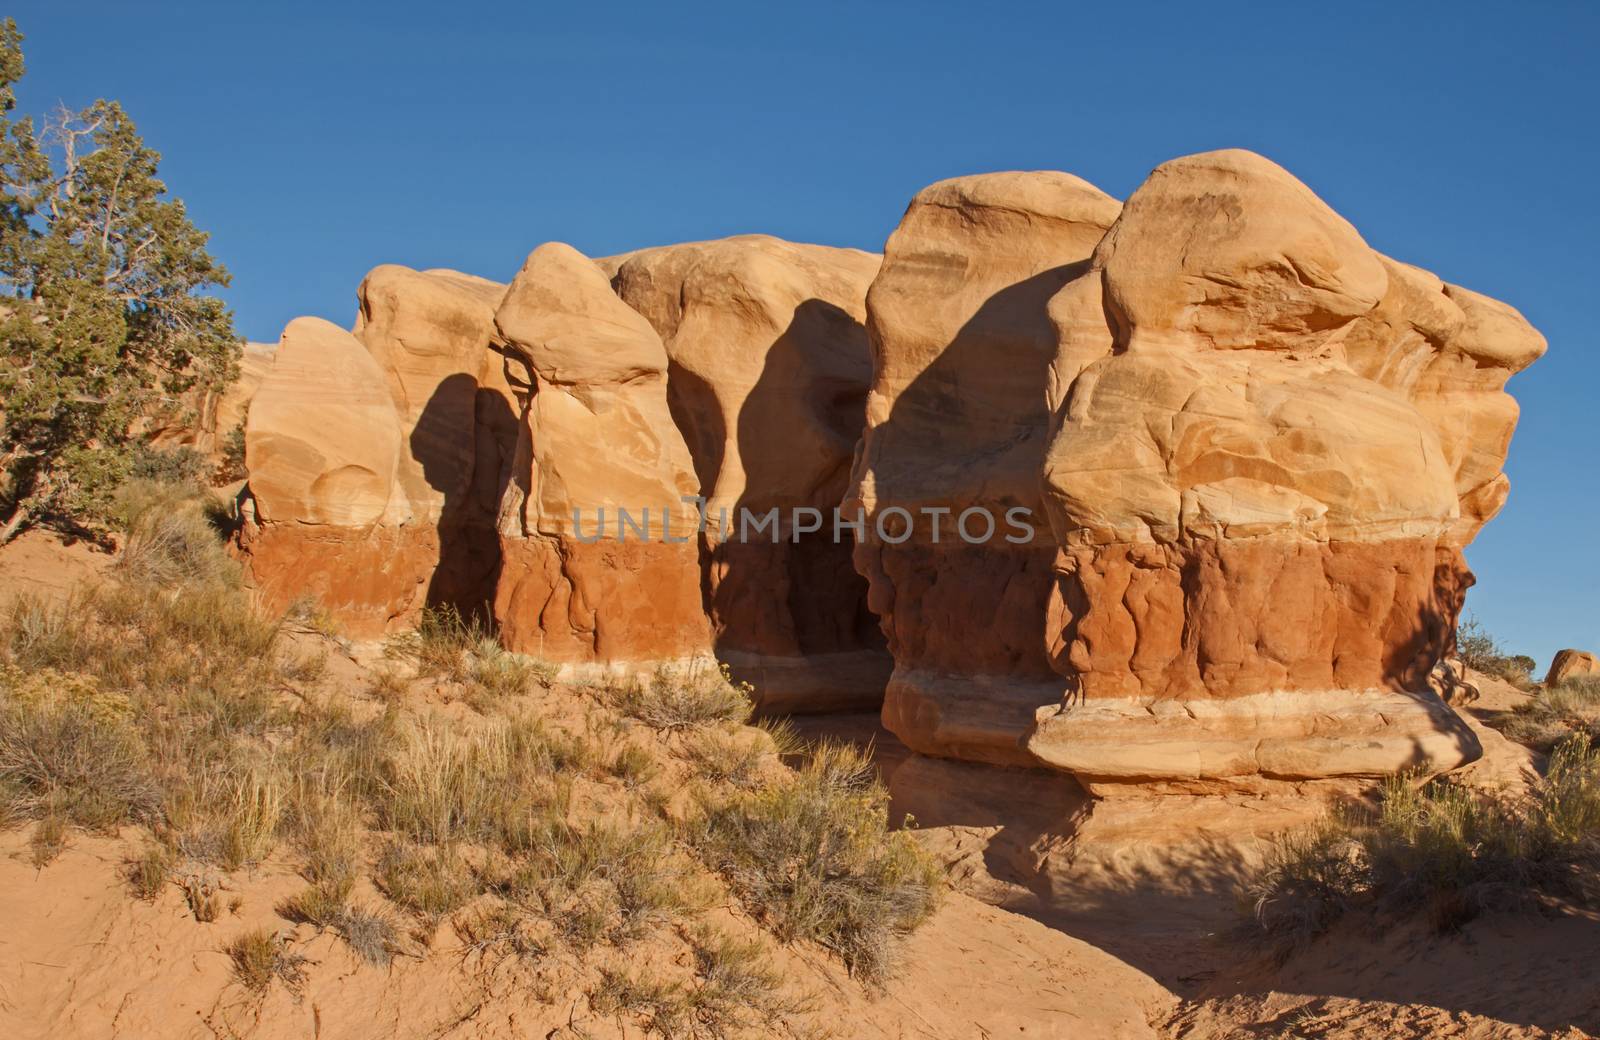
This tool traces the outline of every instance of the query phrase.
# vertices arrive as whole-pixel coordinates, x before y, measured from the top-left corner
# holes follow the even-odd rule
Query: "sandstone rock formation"
[[[753,235],[643,250],[605,261],[619,297],[648,320],[663,340],[670,363],[669,401],[690,450],[708,521],[702,536],[703,589],[718,656],[754,685],[764,711],[816,711],[878,707],[892,663],[866,601],[866,585],[851,565],[850,531],[835,539],[832,513],[845,494],[854,447],[861,433],[872,362],[864,326],[866,292],[881,258],[854,250],[795,244]],[[736,535],[742,509],[758,515],[777,509],[781,520],[772,535],[741,541]],[[791,530],[798,509],[802,526],[817,526],[812,532]]]
[[[1046,311],[1049,300],[1086,267],[1090,253],[1120,211],[1117,201],[1078,178],[1059,173],[1005,173],[956,178],[919,192],[886,245],[882,268],[866,299],[875,366],[864,434],[845,509],[865,513],[869,528],[855,552],[856,566],[871,584],[870,605],[879,617],[896,663],[883,708],[885,723],[914,749],[1009,764],[1033,761],[1020,743],[1038,705],[1059,702],[1063,682],[1051,668],[1044,628],[1056,547],[1044,525],[1039,489],[1050,422],[1044,394],[1048,370],[1058,351],[1058,334]],[[974,546],[961,540],[955,521],[965,509],[986,509],[999,526],[993,537]],[[1023,545],[1006,541],[1005,513],[1025,509]],[[907,516],[914,521],[910,538],[893,545]],[[889,539],[876,532],[876,517],[898,508],[885,522]],[[974,513],[968,523],[975,538],[984,532],[981,517]]]
[[[1571,679],[1600,675],[1600,659],[1593,654],[1575,649],[1563,649],[1555,655],[1545,680],[1546,685],[1557,685]]]
[[[1160,166],[1124,205],[1067,173],[1005,173],[956,178],[919,192],[879,257],[756,236],[664,247],[593,261],[557,242],[536,248],[509,288],[452,272],[380,267],[367,278],[353,335],[311,318],[293,322],[249,413],[252,520],[241,542],[255,579],[280,601],[309,590],[364,636],[405,621],[424,602],[489,605],[508,645],[562,662],[655,662],[714,650],[755,682],[772,710],[829,710],[883,701],[883,721],[915,752],[1068,772],[1098,791],[1203,790],[1454,766],[1479,754],[1478,740],[1434,692],[1470,578],[1461,551],[1507,498],[1503,464],[1518,411],[1504,383],[1542,354],[1545,342],[1513,309],[1383,256],[1291,174],[1253,153],[1227,150]],[[739,520],[772,512],[779,523],[752,536]],[[860,533],[831,523],[835,504]]]
[[[647,661],[688,657],[710,649],[709,629],[700,603],[696,508],[682,500],[698,492],[691,458],[668,410],[667,356],[659,336],[647,321],[615,295],[602,268],[569,246],[550,242],[531,253],[496,315],[496,346],[517,369],[527,390],[511,477],[500,509],[501,570],[495,596],[495,615],[507,646],[558,661]]]
[[[374,269],[360,288],[360,316],[351,334],[317,318],[292,321],[250,406],[245,432],[252,515],[240,543],[250,576],[275,607],[309,594],[340,619],[349,635],[369,638],[410,619],[428,601],[486,613],[499,560],[493,520],[515,438],[516,405],[505,382],[499,357],[488,349],[496,304],[505,287],[451,271],[419,272],[391,265]]]
[[[892,239],[867,302],[877,363],[854,499],[869,511],[1025,507],[1041,526],[1024,545],[934,545],[925,529],[896,546],[873,530],[856,553],[897,660],[883,719],[910,746],[928,754],[1065,769],[1105,794],[1123,783],[1198,788],[1273,780],[1376,775],[1416,763],[1444,769],[1477,756],[1477,739],[1427,687],[1430,670],[1449,649],[1469,576],[1459,551],[1505,501],[1504,458],[1517,410],[1503,383],[1541,354],[1545,343],[1513,310],[1381,256],[1298,180],[1262,157],[1233,150],[1166,163],[1122,206],[1065,174],[1006,174],[944,182],[919,194]]]

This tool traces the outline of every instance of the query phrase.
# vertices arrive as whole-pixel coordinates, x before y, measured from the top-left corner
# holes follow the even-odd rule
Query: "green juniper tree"
[[[228,272],[206,252],[207,235],[197,229],[157,175],[159,154],[146,146],[119,103],[102,100],[77,113],[61,110],[37,133],[32,118],[14,118],[16,84],[24,72],[22,36],[12,19],[0,24],[0,545],[31,524],[48,523],[91,532],[105,516],[110,493],[128,473],[137,439],[154,423],[176,417],[194,393],[221,389],[237,375],[240,347],[227,309],[205,290],[228,284]]]

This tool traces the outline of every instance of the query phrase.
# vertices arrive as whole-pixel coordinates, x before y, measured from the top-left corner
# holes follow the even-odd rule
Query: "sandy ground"
[[[1275,831],[1307,822],[1320,808],[1313,797],[1095,801],[1061,775],[944,763],[910,756],[870,715],[804,721],[805,731],[872,743],[899,813],[909,812],[950,871],[955,889],[935,917],[904,944],[899,975],[881,996],[871,997],[821,951],[790,946],[777,952],[785,975],[818,999],[812,1025],[829,1037],[939,1040],[1153,1038],[1584,1037],[1600,1031],[1600,991],[1591,980],[1600,956],[1600,922],[1588,917],[1494,916],[1445,938],[1413,925],[1375,931],[1371,924],[1349,923],[1281,965],[1270,966],[1237,937],[1235,887]],[[73,835],[66,852],[43,870],[29,864],[26,829],[0,831],[0,1038],[59,1040],[118,1038],[454,1038],[640,1036],[590,1012],[577,993],[536,993],[515,971],[481,961],[444,925],[427,944],[384,969],[361,965],[339,939],[280,917],[275,906],[303,883],[284,862],[220,878],[228,908],[215,923],[197,923],[176,884],[149,903],[134,898],[125,880],[126,863],[140,849],[140,834]],[[104,571],[108,556],[32,533],[0,553],[0,600],[21,591],[56,596]],[[297,997],[276,986],[259,999],[234,982],[224,945],[257,926],[286,932],[308,959],[306,983]],[[1527,695],[1488,679],[1468,715],[1487,753],[1467,774],[1486,787],[1518,787],[1533,766],[1533,757],[1482,723]],[[363,666],[341,657],[334,674],[355,682]]]

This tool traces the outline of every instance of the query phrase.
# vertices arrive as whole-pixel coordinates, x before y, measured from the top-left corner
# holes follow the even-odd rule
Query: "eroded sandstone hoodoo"
[[[1201,784],[1257,775],[1289,779],[1380,774],[1413,765],[1448,768],[1478,756],[1477,740],[1427,689],[1426,675],[1449,648],[1470,576],[1460,550],[1505,499],[1502,465],[1517,410],[1501,386],[1544,351],[1543,340],[1514,311],[1382,258],[1302,183],[1260,156],[1231,150],[1165,163],[1129,199],[1086,272],[1051,303],[1062,346],[1049,381],[1056,422],[1044,469],[1047,509],[1062,552],[1048,626],[1056,668],[1073,686],[1063,707],[1043,712],[1026,745],[1039,759],[1091,782],[1164,781]]]
[[[910,746],[924,752],[1003,763],[1032,762],[1020,742],[1040,705],[1059,703],[1064,681],[1051,667],[1044,627],[1056,549],[1042,511],[1040,487],[1050,419],[1043,391],[1059,338],[1046,310],[1051,298],[1086,267],[1090,253],[1120,211],[1117,201],[1078,178],[1059,173],[1000,173],[942,181],[917,194],[886,246],[882,269],[867,295],[867,324],[875,357],[865,430],[845,509],[866,515],[867,533],[855,551],[856,566],[871,584],[870,605],[880,618],[896,663],[884,704],[884,722]],[[984,509],[997,523],[993,536],[974,545],[962,541],[955,522],[968,509]],[[1020,544],[1006,540],[1010,510],[1021,522]],[[968,524],[975,539],[984,533],[979,513]],[[905,516],[911,517],[910,537],[900,542]],[[888,540],[876,530],[882,515]]]
[[[550,242],[531,253],[496,314],[496,347],[519,373],[525,402],[520,419],[518,445],[499,514],[501,565],[495,597],[495,617],[507,647],[562,662],[636,662],[681,659],[709,650],[711,636],[701,604],[695,506],[682,500],[697,493],[692,461],[668,410],[666,351],[651,324],[617,297],[601,267],[568,245]]]
[[[371,637],[410,619],[426,603],[447,603],[465,612],[487,613],[498,563],[494,520],[515,440],[516,403],[504,381],[501,359],[488,349],[496,306],[505,286],[452,271],[419,271],[388,264],[371,271],[359,289],[360,313],[352,334],[317,318],[292,321],[249,407],[245,444],[253,517],[240,538],[247,569],[272,606],[280,607],[305,594],[317,598],[355,637]]]
[[[1428,688],[1429,673],[1449,649],[1470,576],[1461,550],[1506,501],[1503,464],[1518,411],[1503,384],[1543,353],[1544,341],[1513,309],[1379,254],[1303,184],[1261,156],[1235,150],[1188,157],[1160,166],[1124,205],[1066,173],[1006,173],[957,178],[919,192],[879,257],[755,236],[642,250],[596,262],[557,242],[535,249],[509,289],[457,273],[380,267],[367,278],[354,335],[312,318],[292,322],[251,408],[247,438],[254,517],[240,540],[252,574],[277,605],[311,592],[362,638],[408,618],[424,603],[488,604],[508,646],[558,661],[647,664],[715,651],[753,680],[771,710],[831,710],[883,701],[884,722],[917,752],[972,761],[1058,768],[1103,792],[1240,788],[1273,781],[1372,776],[1413,765],[1442,770],[1477,756],[1477,740]],[[730,538],[717,517],[777,515],[777,530]],[[832,524],[833,507],[865,521],[858,542]],[[820,514],[814,534],[796,530],[804,510]]]
[[[892,663],[866,601],[866,583],[852,568],[850,531],[835,539],[832,514],[845,494],[855,444],[861,435],[872,362],[864,325],[866,291],[880,265],[876,255],[755,235],[647,249],[601,262],[614,272],[613,284],[620,298],[650,321],[663,340],[670,363],[669,396],[673,415],[687,440],[708,519],[702,538],[703,591],[718,656],[754,685],[763,710],[786,712],[878,707]],[[742,511],[780,514],[772,534],[748,540],[725,536]],[[793,531],[796,516],[813,531]]]

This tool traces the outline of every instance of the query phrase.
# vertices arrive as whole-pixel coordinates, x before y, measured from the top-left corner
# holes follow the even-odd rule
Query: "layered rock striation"
[[[1083,275],[1051,302],[1061,347],[1049,380],[1054,428],[1043,471],[1046,506],[1060,551],[1048,626],[1054,667],[1072,684],[1063,706],[1042,712],[1025,745],[1038,759],[1090,782],[1212,783],[1253,776],[1286,779],[1376,775],[1408,767],[1447,768],[1478,757],[1477,739],[1427,688],[1427,675],[1450,648],[1470,576],[1460,550],[1505,501],[1504,457],[1517,413],[1504,381],[1543,353],[1544,341],[1515,311],[1381,256],[1301,182],[1257,154],[1228,150],[1165,163],[1130,197]]]

